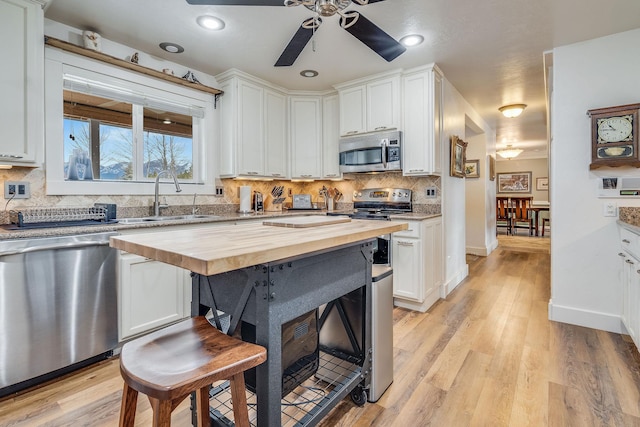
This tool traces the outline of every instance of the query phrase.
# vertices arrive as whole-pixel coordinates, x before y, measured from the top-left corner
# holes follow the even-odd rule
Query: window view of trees
[[[68,177],[69,160],[77,151],[85,153],[90,160],[93,179],[130,181],[153,180],[161,170],[172,169],[181,180],[193,180],[193,160],[192,117],[148,108],[140,108],[128,103],[97,97],[92,95],[64,90],[64,151],[65,177]],[[142,111],[142,137],[137,139],[134,135],[135,123],[137,116],[134,111]],[[138,150],[135,144],[137,140],[142,140],[142,149]]]

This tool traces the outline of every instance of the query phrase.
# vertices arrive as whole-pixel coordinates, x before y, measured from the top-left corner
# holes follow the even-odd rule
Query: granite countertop
[[[212,218],[183,219],[179,220],[161,221],[150,221],[135,223],[124,224],[114,223],[83,226],[65,226],[48,228],[17,230],[9,230],[0,228],[0,240],[47,237],[96,233],[127,230],[156,228],[183,225],[193,225],[211,223],[219,223],[248,220],[253,220],[263,218],[274,218],[288,216],[313,215],[326,215],[325,211],[296,211],[290,212],[285,211],[281,212],[272,212],[244,214],[240,213],[225,213]]]
[[[619,218],[618,223],[622,223],[637,227],[640,227],[640,207],[619,207],[618,210]]]

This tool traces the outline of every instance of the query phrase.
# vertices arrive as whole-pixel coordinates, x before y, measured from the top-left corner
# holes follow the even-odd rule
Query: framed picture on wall
[[[497,173],[497,193],[531,193],[532,172],[517,172]]]
[[[536,190],[541,191],[547,191],[548,189],[548,177],[539,177],[537,178],[536,179]]]
[[[466,158],[466,149],[467,143],[457,137],[454,134],[451,138],[451,155],[450,176],[454,177],[465,178],[465,170],[464,170]]]
[[[465,176],[468,178],[479,178],[480,174],[479,167],[479,163],[480,161],[476,159],[472,160],[467,160],[465,163]]]
[[[489,155],[489,177],[490,181],[494,181],[495,179],[495,161],[496,163],[495,157],[494,157],[491,155]]]

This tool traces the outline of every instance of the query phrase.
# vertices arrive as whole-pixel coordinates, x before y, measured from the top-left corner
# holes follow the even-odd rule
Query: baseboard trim
[[[550,320],[569,324],[597,329],[615,333],[626,334],[626,329],[622,323],[620,316],[605,313],[554,304],[551,299],[548,305],[548,316]]]
[[[470,246],[466,247],[466,254],[468,254],[486,257],[490,252],[490,250],[486,247],[468,247]]]
[[[445,298],[450,293],[468,276],[469,272],[469,266],[465,263],[463,267],[451,278],[444,283],[441,287],[441,292],[440,294],[441,298]]]

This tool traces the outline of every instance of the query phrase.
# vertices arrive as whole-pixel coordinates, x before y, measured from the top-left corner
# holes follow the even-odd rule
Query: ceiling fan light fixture
[[[411,34],[401,38],[399,41],[403,46],[407,47],[411,47],[416,46],[420,44],[424,41],[424,37],[418,34]]]
[[[180,53],[184,52],[184,48],[181,46],[177,44],[169,42],[163,42],[159,44],[160,48],[170,53]]]
[[[218,30],[222,30],[225,26],[225,22],[221,19],[217,17],[210,15],[200,15],[196,20],[197,24],[203,28],[214,31]]]
[[[309,9],[319,14],[320,16],[327,17],[333,16],[334,14],[339,13],[350,5],[351,0],[314,0],[316,1],[304,2],[302,3]]]
[[[506,145],[508,146],[504,149],[496,151],[498,155],[503,158],[509,160],[516,157],[521,154],[524,150],[516,148],[513,148],[512,145]]]
[[[510,118],[518,117],[524,110],[527,106],[526,104],[511,104],[500,107],[499,110],[505,117]]]
[[[304,70],[300,72],[300,75],[307,78],[312,78],[318,76],[318,72],[319,71],[307,69],[309,70]]]

